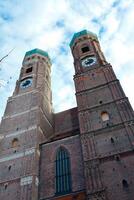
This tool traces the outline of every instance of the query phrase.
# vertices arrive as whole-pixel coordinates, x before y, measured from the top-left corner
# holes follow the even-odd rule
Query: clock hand
[[[90,64],[92,62],[88,61],[85,61],[85,64]]]

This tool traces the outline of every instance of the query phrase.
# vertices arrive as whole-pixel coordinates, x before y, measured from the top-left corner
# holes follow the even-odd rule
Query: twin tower
[[[84,200],[134,200],[134,114],[133,110],[111,66],[106,60],[101,49],[97,36],[86,30],[82,31],[74,34],[70,44],[71,49],[74,60],[74,65],[75,71],[74,80],[76,92],[77,107],[58,113],[53,113],[52,104],[51,79],[51,62],[47,52],[37,49],[29,51],[25,54],[19,78],[17,82],[13,95],[8,100],[4,115],[1,122],[0,131],[0,200]]]

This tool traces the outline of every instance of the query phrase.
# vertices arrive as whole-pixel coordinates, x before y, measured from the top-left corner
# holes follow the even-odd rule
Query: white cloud
[[[123,76],[121,80],[122,85],[126,95],[128,96],[130,101],[133,106],[134,106],[134,94],[133,90],[134,80],[134,74],[132,74],[126,75],[128,74],[124,75]]]
[[[60,111],[72,107],[76,105],[74,93],[73,76],[74,72],[73,61],[69,47],[69,43],[72,37],[73,33],[85,29],[95,32],[99,35],[102,48],[107,58],[113,65],[115,71],[120,78],[127,95],[130,99],[134,107],[133,95],[131,91],[134,78],[133,56],[134,54],[134,37],[133,39],[134,31],[134,4],[133,0],[126,0],[128,1],[121,0],[117,1],[111,0],[83,0],[78,2],[77,0],[39,0],[28,0],[18,1],[19,0],[12,1],[9,0],[5,1],[0,1],[0,24],[1,28],[0,41],[1,47],[0,58],[13,48],[15,47],[15,50],[2,62],[2,69],[0,72],[0,79],[4,80],[7,82],[11,76],[10,84],[7,84],[4,88],[0,88],[1,103],[0,106],[0,117],[4,111],[4,108],[6,104],[7,97],[12,94],[17,78],[18,78],[21,65],[25,52],[36,47],[48,51],[53,62],[52,71],[53,104],[55,111]],[[129,78],[124,78],[126,73]]]

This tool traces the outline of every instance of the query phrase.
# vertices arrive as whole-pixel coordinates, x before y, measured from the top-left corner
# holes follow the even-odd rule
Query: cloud
[[[121,82],[123,86],[123,88],[126,94],[129,98],[129,100],[134,107],[134,93],[131,91],[133,91],[132,88],[134,87],[132,87],[134,83],[134,75],[132,74],[127,74],[129,75],[125,74],[127,75],[123,75],[121,81]]]
[[[112,65],[117,75],[121,80],[122,84],[125,89],[127,95],[134,106],[133,96],[131,91],[134,78],[133,56],[134,54],[134,37],[133,39],[134,31],[134,4],[133,0],[129,0],[125,1],[121,0],[102,0],[89,0],[83,0],[79,1],[73,0],[57,0],[56,2],[53,0],[28,0],[18,1],[2,0],[0,3],[0,25],[1,29],[0,40],[1,49],[0,56],[1,57],[8,53],[11,49],[15,47],[14,51],[1,63],[0,80],[6,81],[10,82],[4,87],[0,87],[0,94],[1,98],[0,107],[0,116],[2,116],[5,108],[7,97],[11,95],[14,89],[16,80],[18,79],[19,73],[24,55],[26,51],[36,48],[40,48],[49,52],[52,62],[52,80],[53,102],[55,112],[56,112],[76,106],[76,102],[74,92],[73,76],[74,72],[73,59],[69,47],[69,43],[74,33],[83,29],[87,29],[98,34],[103,51],[107,59]]]

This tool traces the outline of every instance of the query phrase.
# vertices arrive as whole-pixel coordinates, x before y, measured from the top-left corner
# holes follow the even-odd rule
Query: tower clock
[[[51,137],[53,130],[53,123],[51,91],[51,80],[50,82],[51,64],[50,59],[47,52],[43,51],[39,49],[34,49],[26,53],[23,61],[23,65],[21,69],[19,80],[17,81],[15,90],[12,96],[8,100],[4,116],[2,119],[0,132],[3,136],[2,144],[1,142],[0,147],[0,172],[3,168],[2,174],[4,175],[0,176],[1,187],[5,188],[4,192],[0,192],[0,199],[21,200],[38,200],[39,172],[39,165],[40,153],[39,144],[44,141]],[[11,193],[9,198],[8,193]]]
[[[78,108],[78,112],[80,128],[80,134],[84,164],[84,168],[86,183],[86,187],[87,199],[96,200],[105,200],[122,199],[126,200],[128,198],[133,199],[132,190],[126,193],[125,189],[132,180],[128,174],[128,170],[123,171],[124,165],[128,165],[127,162],[131,163],[134,158],[131,157],[133,150],[133,143],[134,139],[132,127],[134,117],[132,108],[127,98],[124,93],[120,84],[110,64],[106,60],[101,50],[97,36],[93,33],[86,30],[76,33],[75,33],[70,44],[74,60],[75,73],[74,78],[76,93],[76,97]]]

